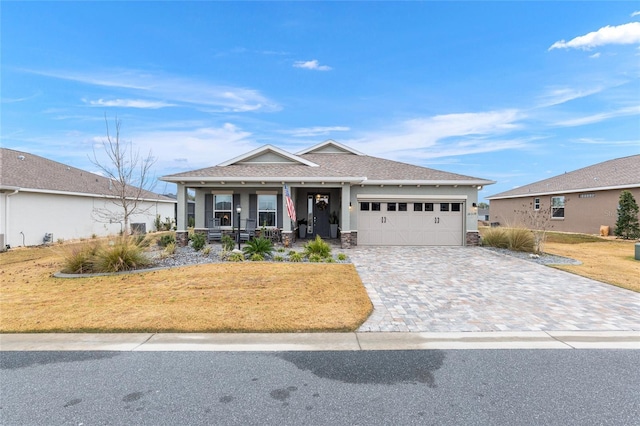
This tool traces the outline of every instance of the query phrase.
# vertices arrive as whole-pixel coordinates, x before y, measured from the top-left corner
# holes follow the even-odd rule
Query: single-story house
[[[636,200],[640,203],[640,154],[603,162],[487,197],[490,202],[490,221],[508,225],[523,225],[531,228],[532,218],[545,223],[547,229],[562,232],[573,232],[591,234],[599,234],[602,226],[608,227],[612,235],[617,218],[617,209],[620,195],[623,190],[630,191]]]
[[[115,205],[112,182],[107,178],[32,154],[0,147],[0,247],[37,245],[52,241],[85,238],[96,236],[118,235],[123,229],[122,208]],[[156,215],[160,215],[163,220],[167,217],[174,219],[176,200],[147,191],[143,191],[139,211],[130,217],[130,221],[138,229],[153,230]]]
[[[330,222],[337,223],[342,246],[346,248],[355,245],[405,245],[409,246],[438,245],[460,246],[477,243],[477,205],[478,189],[495,181],[461,175],[369,156],[333,140],[329,140],[294,154],[271,145],[267,145],[212,167],[165,176],[161,180],[177,183],[178,201],[177,226],[179,232],[178,239],[183,241],[187,225],[187,196],[189,191],[195,193],[195,231],[207,230],[215,218],[229,234],[239,226],[244,228],[246,218],[257,220],[257,226],[278,230],[285,245],[297,238],[294,232],[304,220],[306,238],[313,238],[318,235],[324,238],[337,237],[332,232]],[[287,207],[287,190],[298,221],[292,220]]]

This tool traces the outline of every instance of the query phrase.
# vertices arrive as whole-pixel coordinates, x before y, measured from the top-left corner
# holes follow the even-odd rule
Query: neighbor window
[[[534,211],[539,211],[540,209],[540,198],[534,198],[533,203],[533,207]]]
[[[260,194],[262,195],[258,195],[258,226],[275,227],[276,225],[277,203],[277,195],[264,195]]]
[[[563,219],[565,216],[565,196],[559,196],[557,197],[551,197],[551,214],[552,218],[559,219]]]
[[[220,226],[232,226],[233,215],[232,212],[233,195],[229,194],[223,195],[214,195],[214,215],[213,217],[220,220]]]

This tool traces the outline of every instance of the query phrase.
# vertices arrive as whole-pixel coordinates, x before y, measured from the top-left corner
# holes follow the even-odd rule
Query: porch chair
[[[240,232],[240,241],[249,241],[249,240],[254,238],[256,233],[256,219],[246,219],[245,230]]]
[[[213,241],[221,241],[222,237],[222,232],[220,224],[220,219],[218,218],[214,218],[210,220],[210,222],[208,230],[208,241],[209,243]]]

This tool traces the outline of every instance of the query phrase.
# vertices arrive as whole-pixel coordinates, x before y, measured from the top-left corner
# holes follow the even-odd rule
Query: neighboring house
[[[335,212],[340,230],[340,236],[343,248],[355,245],[449,245],[458,246],[477,243],[477,189],[495,182],[489,180],[455,174],[365,155],[335,141],[329,140],[295,154],[267,145],[216,166],[162,177],[164,181],[176,183],[178,188],[177,227],[182,236],[187,228],[187,192],[195,192],[195,225],[197,230],[209,228],[214,218],[219,219],[223,229],[232,232],[238,225],[236,207],[241,207],[240,227],[244,227],[246,218],[256,219],[258,227],[279,229],[285,244],[293,240],[296,224],[288,217],[284,186],[289,189],[298,220],[303,219],[307,222],[307,239],[318,235],[324,238],[331,238],[330,219]]]
[[[483,221],[489,221],[490,219],[490,212],[489,208],[479,208],[478,211],[478,220]]]
[[[74,239],[117,234],[122,231],[122,208],[113,203],[114,197],[110,191],[110,179],[31,154],[1,147],[0,152],[0,241],[2,247],[11,246],[36,245],[61,239]],[[145,191],[142,205],[146,212],[130,216],[130,222],[149,231],[154,229],[155,216],[174,218],[175,200],[151,192]]]
[[[612,235],[617,218],[617,208],[620,195],[623,190],[629,190],[640,203],[640,154],[607,161],[487,197],[490,201],[490,221],[508,225],[521,225],[532,227],[530,221],[525,219],[525,216],[545,215],[538,220],[548,218],[546,227],[555,231],[599,234],[601,226],[608,226]]]

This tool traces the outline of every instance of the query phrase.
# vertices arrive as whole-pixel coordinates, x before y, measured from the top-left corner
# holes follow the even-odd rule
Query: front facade
[[[178,203],[177,226],[179,230],[187,230],[187,192],[195,192],[195,229],[208,229],[214,219],[218,219],[223,229],[230,233],[239,226],[243,227],[247,218],[256,219],[258,227],[278,230],[285,244],[296,238],[312,238],[318,235],[324,238],[340,238],[344,248],[354,245],[464,245],[477,242],[477,194],[478,188],[495,182],[368,156],[334,141],[330,140],[295,154],[268,145],[214,167],[162,177],[161,179],[178,185]],[[291,220],[287,206],[286,189],[288,189],[295,212],[296,221]]]
[[[0,178],[0,244],[2,248],[37,245],[63,240],[87,238],[98,236],[116,235],[124,230],[121,209],[114,202],[114,197],[109,190],[109,180],[100,176],[37,156],[28,153],[2,148],[0,154],[1,173]],[[174,218],[175,200],[145,191],[139,212],[130,217],[130,223],[148,231],[153,230],[156,216]]]
[[[534,229],[546,228],[553,231],[598,234],[608,229],[609,234],[613,234],[617,217],[617,209],[620,195],[623,190],[631,192],[635,199],[640,202],[640,154],[604,162],[488,197],[490,201],[490,222],[509,226],[514,225],[524,226]]]

